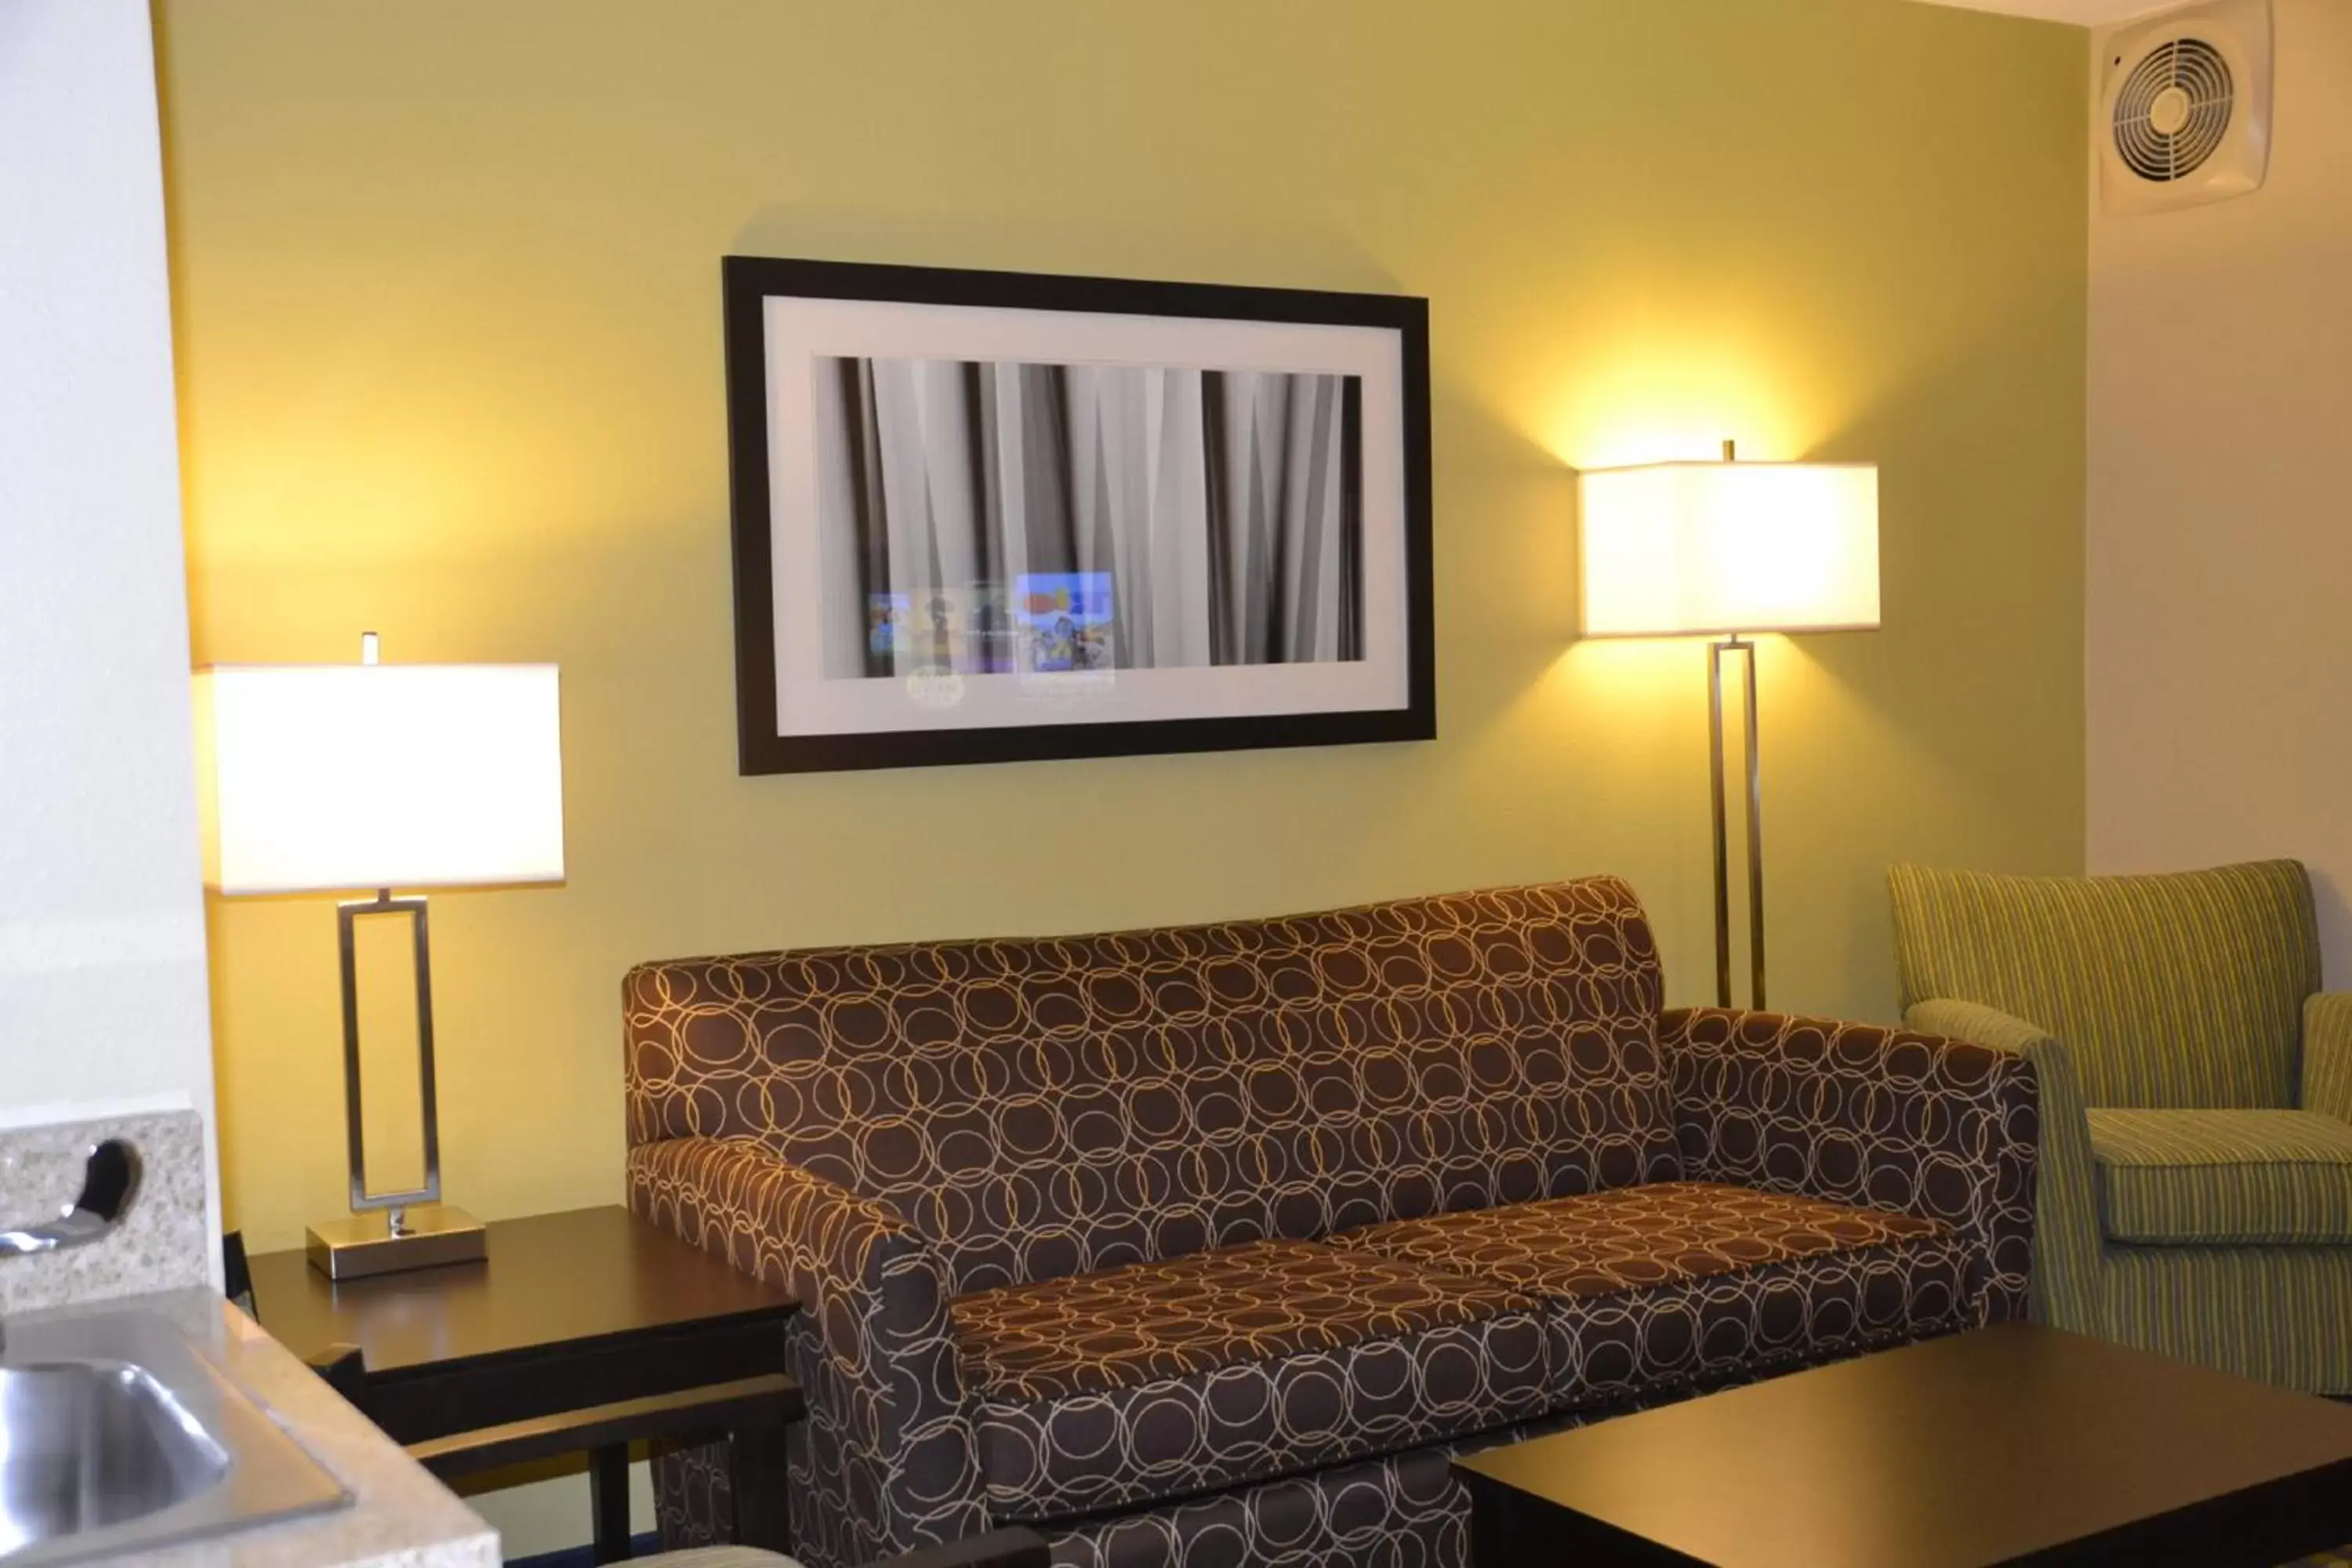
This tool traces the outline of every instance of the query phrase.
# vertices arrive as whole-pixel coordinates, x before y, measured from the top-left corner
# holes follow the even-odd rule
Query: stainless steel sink
[[[145,1369],[121,1363],[83,1362],[0,1367],[0,1427],[9,1441],[0,1458],[0,1552],[90,1532],[142,1519],[194,1498],[220,1484],[232,1467],[229,1456]]]
[[[0,1350],[0,1563],[17,1568],[143,1552],[348,1504],[350,1495],[250,1398],[228,1384],[166,1319],[147,1312],[93,1310],[5,1324],[5,1350]]]

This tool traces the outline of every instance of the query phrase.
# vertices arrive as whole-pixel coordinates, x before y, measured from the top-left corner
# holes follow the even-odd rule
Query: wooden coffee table
[[[1867,1356],[1489,1451],[1456,1462],[1471,1494],[1476,1568],[1694,1564],[1723,1568],[1973,1568],[2015,1563],[2267,1568],[2352,1542],[2352,1408],[2054,1330],[2013,1323]]]

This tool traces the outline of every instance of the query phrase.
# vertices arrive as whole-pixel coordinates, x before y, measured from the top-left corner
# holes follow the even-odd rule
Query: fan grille
[[[2115,144],[2121,160],[2137,175],[2151,182],[2168,183],[2196,172],[2221,144],[2232,118],[2234,84],[2227,61],[2211,44],[2192,37],[2171,40],[2153,50],[2134,68],[2117,97],[2114,116]]]

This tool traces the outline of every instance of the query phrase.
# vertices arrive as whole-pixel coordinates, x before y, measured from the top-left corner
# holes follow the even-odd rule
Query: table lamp
[[[1880,624],[1877,468],[1872,464],[1738,462],[1733,443],[1725,442],[1722,462],[1673,462],[1584,472],[1580,478],[1580,535],[1583,633],[1597,637],[1714,637],[1707,649],[1718,1004],[1731,1004],[1730,916],[1722,668],[1727,655],[1744,656],[1747,860],[1752,1007],[1766,1006],[1763,876],[1755,634],[1876,629]]]
[[[206,794],[206,883],[225,896],[376,889],[373,898],[338,904],[351,1216],[310,1228],[309,1260],[334,1280],[485,1258],[481,1224],[442,1200],[425,900],[391,889],[559,882],[564,878],[558,670],[553,665],[380,665],[372,632],[355,666],[222,666],[197,672],[199,738],[210,753],[198,773]],[[412,922],[424,1173],[421,1188],[372,1193],[363,1139],[355,925],[362,917],[403,916]]]

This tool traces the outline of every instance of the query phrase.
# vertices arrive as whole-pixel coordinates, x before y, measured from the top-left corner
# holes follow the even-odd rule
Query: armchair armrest
[[[2033,1069],[2014,1057],[1955,1040],[1885,1027],[1715,1008],[1671,1010],[1661,1016],[1660,1041],[1674,1087],[1678,1141],[1688,1176],[1934,1217],[1974,1247],[1967,1289],[1979,1324],[2017,1317],[2026,1310],[2031,1273],[2037,1117]]]
[[[929,1242],[890,1209],[793,1164],[757,1142],[693,1137],[641,1144],[628,1152],[630,1208],[707,1251],[793,1292],[802,1306],[792,1325],[792,1362],[808,1405],[805,1452],[794,1453],[795,1489],[813,1504],[805,1529],[830,1561],[862,1562],[982,1533],[988,1527],[956,1366],[946,1269]]]
[[[2320,993],[2308,997],[2305,1004],[2300,1108],[2352,1122],[2352,993]]]
[[[1939,999],[1915,1004],[1905,1016],[1913,1028],[1970,1042],[2020,1058],[2035,1068],[2040,1092],[2041,1144],[2035,1199],[2033,1308],[2038,1320],[2085,1333],[2102,1333],[2104,1319],[2097,1285],[2101,1242],[2095,1167],[2083,1095],[2066,1046],[2039,1027],[1992,1007],[1964,1001]]]

